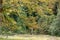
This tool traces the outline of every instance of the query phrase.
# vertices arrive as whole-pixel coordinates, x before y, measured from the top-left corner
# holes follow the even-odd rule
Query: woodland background
[[[3,0],[2,6],[3,8],[2,12],[0,14],[0,24],[1,22],[0,27],[0,34],[14,34],[12,33],[21,34],[36,34],[34,35],[38,34],[36,35],[41,34],[46,34],[60,36],[60,17],[59,19],[60,15],[60,11],[59,13],[60,10],[59,5],[59,1],[57,0]]]

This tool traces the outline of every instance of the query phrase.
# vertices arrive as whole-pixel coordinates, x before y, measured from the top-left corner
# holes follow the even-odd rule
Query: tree
[[[60,31],[60,2],[58,1],[57,1],[59,4],[59,5],[57,4],[58,9],[58,13],[56,14],[58,14],[56,18],[56,20],[55,18],[51,25],[49,29],[49,31],[51,34],[52,35],[60,36],[60,32],[59,34]]]
[[[31,32],[29,33],[33,32],[31,33],[36,32],[36,34],[38,29],[39,31],[40,32],[45,33],[47,31],[48,27],[52,22],[52,21],[56,16],[57,15],[54,15],[54,11],[53,10],[54,8],[56,12],[55,6],[56,0],[51,1],[53,0],[4,0],[3,3],[3,11],[4,9],[3,14],[4,18],[3,22],[4,26],[8,28],[10,32],[11,31],[16,32],[19,30],[19,32],[25,32],[27,33]],[[28,30],[28,31],[27,32],[27,30]]]

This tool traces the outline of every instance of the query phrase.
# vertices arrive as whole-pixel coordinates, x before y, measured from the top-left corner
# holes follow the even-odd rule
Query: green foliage
[[[5,29],[4,30],[7,28],[7,29],[9,29],[8,31],[11,31],[16,33],[31,33],[31,31],[35,33],[48,33],[48,29],[51,24],[53,22],[53,20],[56,16],[54,15],[54,11],[53,10],[55,6],[54,5],[55,5],[56,0],[54,0],[52,1],[52,0],[21,0],[21,1],[20,0],[5,0],[3,1],[3,9],[4,10],[2,14],[3,14],[4,18],[3,18],[3,23],[4,25],[3,25]],[[6,27],[6,28],[5,27]],[[33,30],[33,31],[32,31]],[[39,31],[38,31],[39,30]]]
[[[56,20],[55,18],[49,29],[49,32],[52,34],[50,35],[55,35],[60,36],[60,17],[59,19],[60,15],[60,9],[58,9],[58,14],[56,18]]]

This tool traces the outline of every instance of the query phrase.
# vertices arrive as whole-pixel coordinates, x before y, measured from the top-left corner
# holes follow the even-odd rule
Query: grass
[[[0,39],[1,40],[52,40],[50,39],[55,40],[60,40],[60,37],[53,36],[45,35],[36,35],[28,36],[24,35],[26,36],[20,35],[21,36],[15,35],[17,36],[7,36],[9,37],[2,36]]]
[[[23,40],[21,39],[10,39],[4,38],[0,38],[0,40]]]
[[[10,39],[4,38],[0,38],[0,40],[28,40],[26,39]],[[32,39],[27,39],[30,40]]]

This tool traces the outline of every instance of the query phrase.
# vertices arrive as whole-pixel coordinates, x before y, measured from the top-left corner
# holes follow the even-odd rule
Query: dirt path
[[[8,36],[9,37],[7,38],[7,36],[4,36],[0,35],[0,37],[4,38],[11,39],[18,39],[29,40],[60,40],[60,37],[51,36],[47,35],[20,35]]]

